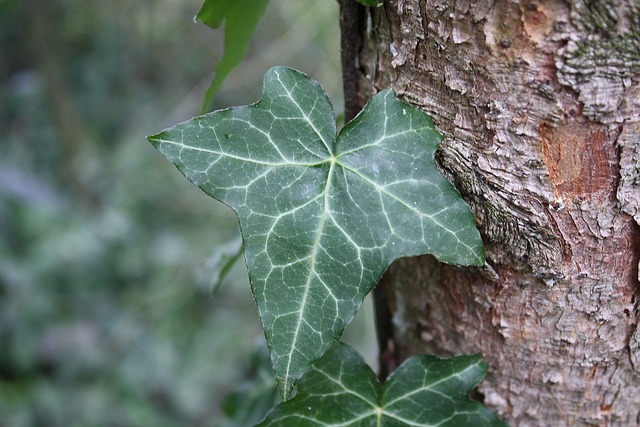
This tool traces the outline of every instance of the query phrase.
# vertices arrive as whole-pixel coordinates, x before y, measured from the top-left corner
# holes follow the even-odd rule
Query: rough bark
[[[483,400],[513,426],[640,425],[640,312],[639,308],[640,208],[640,15],[637,2],[618,0],[592,2],[584,0],[539,2],[495,0],[387,0],[381,8],[369,9],[370,23],[365,46],[360,54],[362,98],[389,86],[402,98],[431,114],[445,138],[437,160],[474,210],[487,249],[487,264],[480,270],[444,265],[429,257],[402,260],[392,267],[383,285],[392,314],[396,362],[416,353],[430,352],[442,355],[482,352],[491,369],[478,391]]]

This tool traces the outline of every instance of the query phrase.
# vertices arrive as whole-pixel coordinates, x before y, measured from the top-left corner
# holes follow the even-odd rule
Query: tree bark
[[[431,114],[445,138],[438,153],[439,164],[474,210],[487,252],[487,265],[479,269],[445,265],[428,256],[401,260],[390,269],[383,284],[392,319],[396,363],[413,354],[429,352],[443,356],[481,352],[491,369],[478,391],[484,402],[513,426],[640,426],[640,310],[639,306],[640,212],[640,15],[638,3],[633,0],[531,2],[523,0],[386,0],[383,7],[368,9],[370,22],[359,58],[361,98],[390,86],[399,97]]]

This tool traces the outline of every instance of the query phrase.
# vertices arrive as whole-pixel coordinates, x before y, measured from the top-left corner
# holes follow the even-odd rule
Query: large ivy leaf
[[[428,355],[416,356],[409,359],[394,371],[383,386],[378,382],[374,373],[355,350],[338,342],[321,358],[317,360],[299,382],[297,394],[290,400],[277,406],[258,426],[263,427],[361,426],[394,427],[408,426],[475,427],[492,426],[501,427],[508,426],[488,409],[479,403],[469,400],[468,394],[482,379],[486,372],[486,366],[479,355],[457,357],[444,360]]]
[[[216,29],[225,21],[224,55],[217,65],[214,79],[206,93],[201,112],[207,111],[211,104],[213,97],[219,90],[224,80],[228,75],[243,59],[248,51],[249,45],[258,23],[265,10],[268,0],[206,0],[197,14],[196,19],[201,21],[211,28]]]
[[[279,386],[285,400],[297,379],[337,340],[371,289],[391,262],[399,257],[430,253],[447,263],[482,265],[484,261],[482,243],[471,212],[454,188],[436,169],[433,153],[441,138],[427,115],[400,101],[388,89],[374,96],[359,115],[342,129],[337,138],[333,109],[322,87],[303,73],[284,67],[274,67],[266,73],[262,98],[254,105],[222,110],[182,123],[148,139],[191,180],[208,194],[232,207],[238,213],[245,247],[245,258]]]

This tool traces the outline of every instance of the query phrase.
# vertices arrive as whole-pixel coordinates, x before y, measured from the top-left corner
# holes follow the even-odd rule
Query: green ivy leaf
[[[412,357],[395,370],[382,387],[374,373],[355,350],[344,344],[336,343],[323,357],[317,360],[299,382],[297,394],[290,400],[277,406],[258,427],[360,426],[397,427],[404,426],[477,427],[488,426],[503,427],[507,425],[482,404],[470,400],[467,395],[482,379],[486,372],[486,366],[480,355],[462,356],[444,360],[426,355]]]
[[[201,21],[211,28],[216,29],[225,21],[225,30],[224,53],[222,58],[217,65],[214,79],[206,93],[201,112],[206,112],[210,108],[213,97],[219,90],[224,80],[228,75],[243,59],[248,51],[249,45],[258,23],[265,10],[268,0],[206,0],[196,15],[196,19]]]
[[[241,257],[243,252],[243,244],[241,235],[238,230],[230,240],[216,247],[210,256],[200,274],[203,277],[202,282],[208,282],[211,294],[215,294],[234,266]]]
[[[357,0],[357,1],[365,6],[373,7],[377,7],[382,5],[383,1],[381,0]]]
[[[393,260],[400,257],[431,253],[444,262],[471,265],[483,265],[484,257],[482,243],[471,212],[455,189],[437,170],[433,154],[441,138],[428,115],[400,101],[388,89],[374,96],[359,115],[342,129],[337,138],[333,109],[322,87],[303,73],[284,67],[274,67],[266,73],[262,98],[254,105],[222,110],[182,123],[148,139],[191,180],[208,194],[232,207],[238,213],[245,247],[245,257],[252,287],[270,349],[277,381],[285,401],[298,378],[338,339],[366,296]]]
[[[222,404],[222,412],[224,416],[222,427],[246,427],[259,423],[273,407],[281,402],[280,396],[271,369],[268,348],[263,344],[252,354],[251,367],[251,375],[225,398]]]

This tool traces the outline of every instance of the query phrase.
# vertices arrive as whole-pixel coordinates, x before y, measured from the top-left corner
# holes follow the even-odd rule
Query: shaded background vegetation
[[[214,31],[192,21],[202,0],[0,0],[0,426],[220,426],[220,403],[242,378],[261,334],[243,265],[239,263],[217,293],[211,293],[211,274],[206,262],[234,233],[238,225],[233,213],[192,186],[145,141],[144,137],[197,114],[216,62],[222,52],[223,30]],[[272,65],[288,65],[305,71],[324,84],[340,113],[341,105],[337,1],[272,0],[258,29],[247,60],[229,77],[215,101],[216,108],[256,101],[264,72]],[[371,311],[362,310],[348,340],[362,351],[373,349]]]

